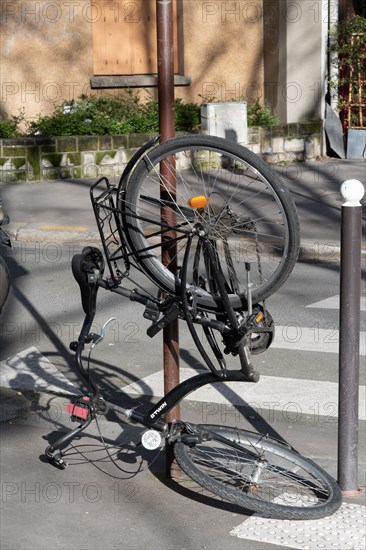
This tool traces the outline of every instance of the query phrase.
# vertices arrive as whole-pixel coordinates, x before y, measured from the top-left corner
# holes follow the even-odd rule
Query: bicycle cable
[[[87,375],[87,382],[89,391],[91,412],[95,421],[99,437],[100,440],[108,458],[118,470],[126,474],[130,474],[132,473],[127,471],[118,465],[116,460],[109,450],[111,447],[106,443],[102,433],[102,430],[97,415],[97,408],[93,398],[94,397],[90,374],[90,369],[91,355],[96,345],[100,343],[103,339],[105,334],[105,328],[114,318],[110,318],[101,328],[99,337],[93,342],[89,350],[87,361],[87,367],[86,371]],[[151,462],[148,462],[144,468],[140,468],[144,458],[141,457],[141,461],[137,471],[130,476],[133,477],[151,467],[159,457],[163,447],[161,447],[159,451]],[[85,454],[78,450],[75,446],[71,445],[84,459],[85,461],[94,465],[99,470],[111,476],[95,463],[101,460],[92,460],[85,456]],[[137,447],[142,444],[140,443],[135,443],[136,448]]]

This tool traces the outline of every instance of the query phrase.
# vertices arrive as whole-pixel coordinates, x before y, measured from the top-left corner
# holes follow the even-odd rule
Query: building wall
[[[266,99],[279,116],[282,123],[289,123],[323,119],[325,107],[324,100],[326,89],[325,81],[326,75],[326,53],[329,22],[336,23],[338,18],[337,3],[326,0],[303,0],[297,3],[290,0],[264,0],[264,65],[265,95]]]
[[[90,79],[93,75],[93,23],[104,9],[114,9],[118,3],[117,17],[123,16],[127,0],[72,0],[14,0],[10,1],[2,0],[0,4],[0,71],[1,91],[0,114],[17,115],[24,107],[27,117],[33,117],[40,113],[47,114],[51,112],[53,104],[65,99],[71,99],[90,92]],[[177,0],[179,32],[179,71],[192,78],[192,86],[176,89],[176,96],[188,101],[201,102],[201,96],[223,101],[243,96],[256,97],[263,94],[263,23],[262,0],[250,1],[235,1]],[[130,7],[134,0],[128,0]]]
[[[62,1],[53,2],[45,0],[14,0],[1,2],[0,9],[1,24],[0,43],[1,99],[0,112],[9,115],[17,115],[20,109],[25,109],[27,116],[31,117],[41,113],[45,114],[51,112],[53,103],[79,96],[84,91],[89,92],[88,82],[92,69],[92,27],[88,20],[91,14],[87,10],[90,4],[89,0],[72,2]]]
[[[238,99],[243,96],[251,98],[263,96],[263,19],[262,0],[250,1],[224,1],[184,0],[184,8],[182,16],[184,47],[184,70],[185,74],[192,77],[193,84],[190,89],[177,91],[182,97],[196,102],[200,100],[199,94],[206,98],[214,98],[218,101],[225,101],[231,99]]]

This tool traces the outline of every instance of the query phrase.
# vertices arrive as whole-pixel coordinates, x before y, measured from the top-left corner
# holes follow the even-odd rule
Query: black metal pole
[[[339,377],[338,438],[338,482],[343,493],[348,495],[357,494],[358,490],[358,450],[359,386],[359,360],[360,326],[361,265],[361,243],[362,209],[360,202],[364,192],[362,184],[356,180],[351,180],[344,183],[341,188],[341,192],[346,201],[342,206],[341,235],[340,307],[339,346]]]
[[[173,0],[156,0],[157,20],[158,83],[159,121],[161,141],[165,141],[175,136],[174,87],[174,49],[173,26]],[[164,390],[166,394],[179,384],[179,341],[178,320],[173,320],[163,330]],[[163,201],[171,201],[176,192],[175,161],[172,156],[160,164],[161,185],[160,194]],[[162,241],[162,261],[174,274],[177,269],[176,257],[177,253],[177,247],[171,245],[174,238],[174,232],[165,232]],[[178,477],[179,469],[174,461],[170,446],[166,446],[166,454],[167,472],[173,477]],[[161,209],[161,219],[170,226],[175,226],[175,213],[171,208],[164,206]],[[178,404],[165,416],[167,423],[180,418],[180,409]]]

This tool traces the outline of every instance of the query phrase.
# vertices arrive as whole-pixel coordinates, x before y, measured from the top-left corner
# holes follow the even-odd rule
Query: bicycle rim
[[[186,474],[203,487],[227,501],[244,507],[249,510],[278,519],[318,519],[334,513],[341,504],[341,495],[338,485],[326,472],[309,459],[304,458],[288,446],[261,434],[230,428],[203,425],[198,427],[198,431],[208,431],[202,442],[189,446],[181,442],[175,442],[174,451],[177,461]]]
[[[299,244],[298,218],[292,199],[280,179],[264,161],[241,146],[211,136],[185,136],[162,144],[148,152],[136,167],[127,184],[121,185],[119,207],[125,213],[121,218],[129,246],[140,266],[158,286],[169,293],[178,294],[180,281],[161,260],[161,246],[165,239],[165,248],[175,250],[171,256],[176,265],[181,265],[186,243],[187,232],[201,228],[207,231],[216,249],[226,280],[231,301],[236,309],[246,308],[247,284],[246,264],[250,264],[253,303],[262,301],[280,287],[290,274],[297,259]],[[220,309],[220,298],[215,291],[204,254],[198,250],[198,238],[192,245],[188,284],[193,287],[199,306],[214,310]],[[191,206],[192,200],[202,196],[207,202],[206,206],[195,208]]]

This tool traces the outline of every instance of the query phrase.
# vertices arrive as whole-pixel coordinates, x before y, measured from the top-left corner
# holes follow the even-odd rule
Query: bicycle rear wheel
[[[178,463],[186,474],[204,488],[230,502],[244,507],[249,510],[278,519],[318,519],[334,513],[341,506],[341,494],[337,483],[323,470],[312,461],[302,456],[285,444],[264,435],[234,428],[218,426],[201,425],[193,428],[192,432],[202,435],[195,444],[190,436],[189,444],[184,443],[184,436],[174,444],[174,453]]]
[[[247,284],[246,263],[251,265],[252,293],[253,304],[260,302],[277,290],[289,276],[297,259],[299,247],[299,225],[296,210],[289,192],[274,171],[261,159],[242,146],[211,136],[194,135],[181,137],[166,142],[147,152],[135,168],[127,182],[122,179],[120,184],[118,206],[123,213],[120,217],[130,250],[145,273],[162,289],[172,294],[178,294],[180,290],[179,274],[175,275],[161,261],[161,246],[174,247],[174,261],[181,266],[188,233],[194,231],[204,230],[215,245],[227,283],[229,297],[235,310],[246,309]],[[213,311],[220,310],[220,299],[210,278],[207,259],[201,250],[198,239],[192,247],[187,283],[193,288],[200,307]]]

